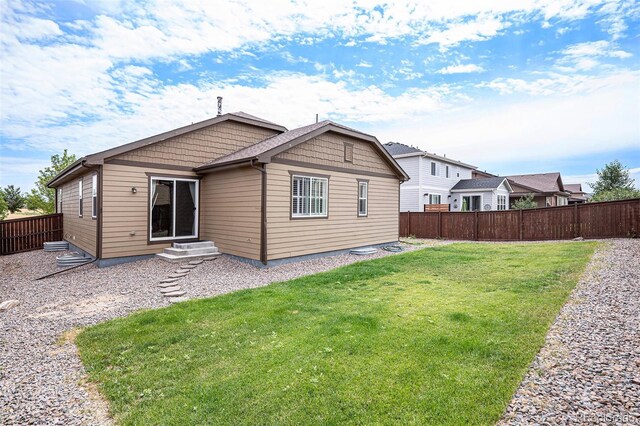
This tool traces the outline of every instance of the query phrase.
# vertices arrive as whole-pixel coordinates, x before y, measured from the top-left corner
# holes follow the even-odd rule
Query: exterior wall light
[[[131,191],[133,194],[137,193],[137,189],[136,187],[132,187],[131,190]]]

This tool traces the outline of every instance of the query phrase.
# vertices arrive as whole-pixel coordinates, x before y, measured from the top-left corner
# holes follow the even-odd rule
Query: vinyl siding
[[[414,212],[421,211],[420,186],[420,164],[421,158],[418,156],[396,159],[398,163],[410,177],[410,180],[403,182],[400,186],[400,211],[405,212],[409,211]]]
[[[110,258],[152,254],[161,252],[165,247],[169,247],[171,243],[161,244],[147,244],[148,224],[149,179],[146,173],[153,173],[159,176],[167,176],[171,175],[190,176],[195,174],[191,172],[156,169],[110,164],[103,165],[103,211],[102,258]],[[132,187],[136,187],[137,191],[134,195],[131,190]]]
[[[356,247],[398,240],[398,231],[399,215],[398,209],[399,191],[399,182],[397,178],[388,178],[367,176],[365,172],[357,174],[272,163],[267,165],[267,238],[268,259],[271,260]],[[289,171],[302,175],[309,174],[329,175],[328,218],[298,219],[290,219],[291,197],[291,179]],[[357,217],[357,182],[359,178],[369,180],[368,195],[368,217]]]
[[[387,163],[383,160],[370,143],[346,136],[330,132],[327,132],[282,153],[276,156],[278,158],[289,160],[311,163],[327,166],[345,168],[355,170],[367,170],[379,173],[393,174]],[[353,162],[344,162],[344,143],[353,144]]]
[[[201,239],[212,240],[222,252],[252,259],[260,260],[261,212],[261,172],[251,167],[242,167],[205,175],[201,182]]]
[[[97,224],[97,220],[91,218],[92,177],[96,172],[89,172],[62,185],[63,238],[93,256],[96,256]],[[80,178],[83,182],[83,217],[79,217],[79,193],[78,189]]]
[[[114,157],[115,159],[120,160],[169,165],[195,167],[222,156],[241,149],[279,133],[279,132],[242,123],[226,121],[176,137]]]

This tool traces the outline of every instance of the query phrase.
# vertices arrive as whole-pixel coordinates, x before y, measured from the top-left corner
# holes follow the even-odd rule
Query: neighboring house
[[[569,201],[570,193],[566,191],[559,172],[551,173],[517,175],[507,176],[513,190],[510,196],[510,204],[513,205],[513,203],[522,197],[533,194],[537,207],[546,207],[567,205]]]
[[[451,211],[477,211],[500,210],[509,210],[509,197],[512,189],[506,177],[492,177],[490,178],[483,178],[467,179],[459,181],[451,190],[452,196]]]
[[[565,191],[570,193],[570,196],[568,200],[568,204],[576,204],[588,202],[589,196],[587,193],[582,190],[581,184],[565,184],[564,187]]]
[[[480,184],[469,182],[473,180],[474,173],[485,173],[477,171],[475,166],[451,159],[444,156],[438,156],[404,144],[393,142],[389,142],[383,145],[393,157],[407,173],[411,179],[401,185],[400,198],[400,211],[405,212],[409,211],[414,212],[428,211],[495,210],[509,207],[508,198],[506,203],[502,203],[505,192],[507,196],[510,189],[509,183],[490,174],[490,178]],[[485,185],[483,187],[473,185]]]
[[[496,175],[492,174],[485,171],[475,170],[473,170],[472,173],[472,178],[475,179],[486,178],[499,177]]]
[[[213,240],[222,252],[265,264],[275,263],[290,258],[398,241],[399,184],[409,178],[375,137],[329,121],[325,121],[289,131],[283,126],[243,113],[227,114],[81,158],[49,182],[49,187],[56,188],[57,211],[63,213],[64,239],[107,265],[160,253],[174,242]]]

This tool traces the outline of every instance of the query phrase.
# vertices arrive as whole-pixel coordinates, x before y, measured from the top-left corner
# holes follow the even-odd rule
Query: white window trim
[[[98,179],[97,178],[97,174],[93,174],[95,175],[92,175],[92,191],[91,210],[92,218],[97,218],[97,183]]]
[[[441,204],[442,196],[439,194],[429,194],[428,197],[428,201],[430,205],[437,204]],[[438,197],[438,201],[437,203],[433,203],[432,201],[432,197]]]
[[[81,177],[78,183],[78,217],[83,217],[83,180]]]
[[[438,163],[434,161],[431,161],[430,164],[430,175],[435,177],[439,176],[438,171]]]
[[[199,179],[180,178],[165,176],[153,176],[150,178],[149,197],[149,203],[148,207],[149,211],[148,234],[149,241],[170,241],[177,240],[198,238],[199,224]],[[185,236],[155,237],[152,236],[152,223],[153,189],[154,182],[159,180],[168,180],[174,182],[173,188],[173,200],[174,200],[172,213],[173,223],[173,231],[175,236],[176,204],[175,202],[177,186],[175,182],[178,181],[195,182],[195,198],[194,203],[196,209],[194,213],[194,227],[195,231],[194,235]]]
[[[322,177],[298,174],[300,175],[295,174],[291,176],[291,190],[290,194],[291,198],[291,218],[327,218],[328,216],[329,190],[328,192],[328,178]],[[300,213],[294,213],[294,205],[293,182],[296,178],[305,179],[309,179],[309,190],[311,190],[314,181],[320,181],[324,182],[324,194],[320,197],[324,199],[323,207],[324,205],[324,213],[311,213],[311,193],[306,197],[308,201],[308,214]]]
[[[500,211],[507,210],[507,196],[505,195],[497,195],[497,210]],[[501,203],[501,196],[504,202]]]
[[[63,191],[61,186],[59,189],[58,187],[58,194],[57,213],[62,213],[62,203]]]
[[[359,181],[358,184],[358,217],[364,217],[368,216],[368,182],[366,181]],[[365,209],[364,214],[360,209],[360,203],[364,200],[365,202]],[[365,193],[364,197],[361,196],[361,187],[365,187]]]

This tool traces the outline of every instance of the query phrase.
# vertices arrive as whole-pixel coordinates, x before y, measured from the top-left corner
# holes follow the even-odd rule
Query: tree
[[[589,184],[592,188],[594,197],[601,193],[620,189],[625,190],[634,190],[634,180],[630,178],[629,171],[617,159],[609,163],[601,170],[597,169],[598,179],[594,184]]]
[[[527,195],[522,197],[517,200],[512,206],[512,208],[518,210],[523,209],[527,209],[536,208],[537,206],[536,202],[534,200],[534,196],[533,194],[529,194]]]
[[[4,199],[4,197],[0,197],[0,220],[4,220],[7,217],[8,213],[8,208],[6,203]]]
[[[602,191],[593,196],[589,201],[592,202],[610,201],[627,199],[640,198],[640,190],[623,188],[620,188],[607,191]]]
[[[0,190],[0,195],[4,200],[8,209],[12,214],[24,207],[25,203],[25,199],[21,192],[20,188],[15,188],[14,185],[8,185],[4,190]]]
[[[55,190],[46,186],[47,183],[63,170],[77,160],[75,155],[69,155],[66,148],[61,156],[57,154],[51,157],[51,165],[42,170],[40,170],[38,180],[35,182],[36,188],[32,189],[26,200],[26,204],[29,209],[39,211],[46,214],[55,212]]]

